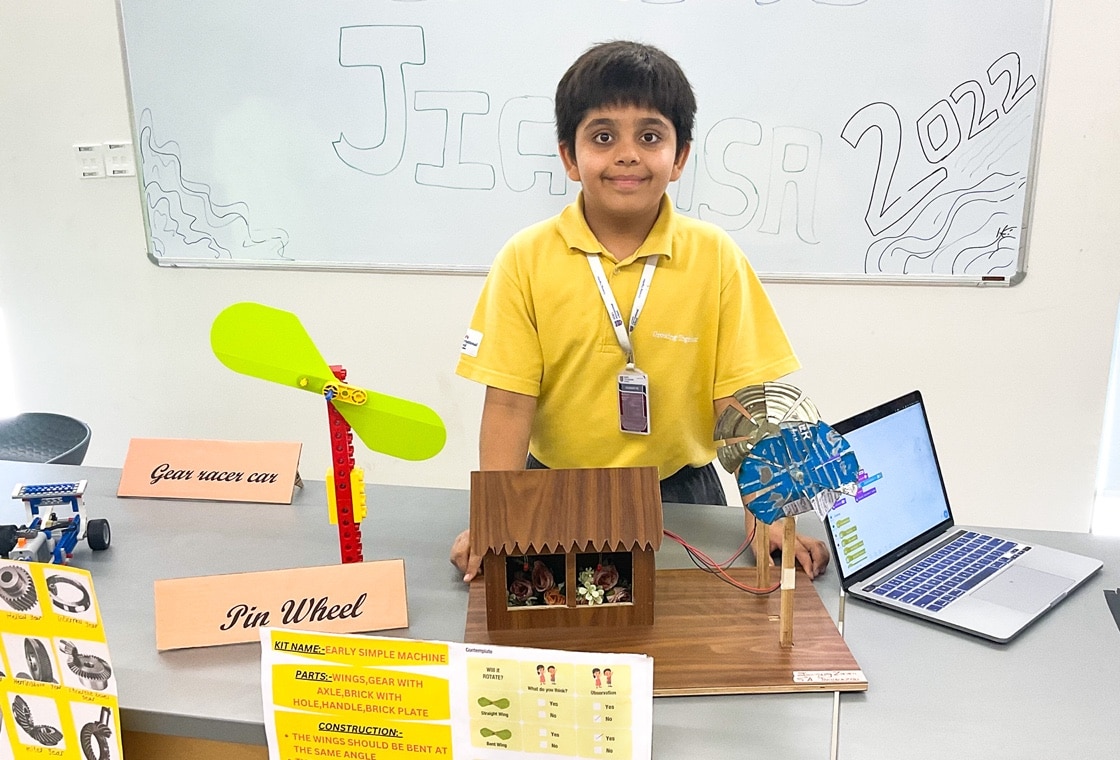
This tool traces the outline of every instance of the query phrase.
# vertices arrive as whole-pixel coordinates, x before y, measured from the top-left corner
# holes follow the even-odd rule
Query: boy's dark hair
[[[561,78],[556,90],[555,107],[558,141],[567,144],[574,154],[576,130],[589,110],[610,106],[629,105],[655,109],[671,121],[676,131],[677,155],[691,141],[697,105],[694,93],[683,71],[675,60],[659,49],[649,45],[630,41],[611,41],[594,46],[581,55]]]

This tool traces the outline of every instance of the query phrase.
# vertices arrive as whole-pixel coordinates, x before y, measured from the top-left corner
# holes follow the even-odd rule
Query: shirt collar
[[[583,254],[590,253],[605,253],[605,249],[588,226],[583,211],[583,197],[581,193],[574,202],[565,207],[558,219],[558,231],[571,252]],[[656,254],[671,258],[674,221],[675,214],[669,197],[665,193],[660,201],[659,214],[645,241],[633,255],[618,264],[626,264],[636,259]]]

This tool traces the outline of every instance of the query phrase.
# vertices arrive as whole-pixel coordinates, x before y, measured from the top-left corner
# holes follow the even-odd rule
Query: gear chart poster
[[[81,758],[85,760],[108,760],[122,757],[116,684],[90,573],[80,569],[49,564],[0,560],[0,693],[4,694],[0,715],[0,760],[23,760],[27,758]]]
[[[262,684],[270,760],[298,760],[321,757],[352,758],[359,760],[401,760],[418,756],[466,760],[588,758],[649,759],[652,751],[653,660],[645,655],[589,653],[263,629],[262,637]]]

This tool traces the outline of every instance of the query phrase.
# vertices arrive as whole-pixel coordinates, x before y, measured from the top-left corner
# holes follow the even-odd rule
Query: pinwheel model
[[[769,587],[769,547],[768,526],[781,517],[791,517],[815,509],[824,517],[841,493],[854,494],[857,488],[858,462],[847,441],[823,421],[812,402],[796,387],[780,383],[766,383],[741,389],[734,394],[733,401],[721,414],[716,424],[717,455],[724,468],[737,476],[737,484],[744,504],[756,518],[755,550],[759,585]],[[783,534],[780,621],[780,642],[782,646],[792,646],[792,609],[794,588],[795,520],[785,520]]]
[[[362,471],[354,466],[352,432],[371,450],[407,460],[422,460],[435,456],[445,444],[446,432],[442,421],[432,409],[418,403],[370,391],[344,382],[347,372],[340,366],[328,365],[295,314],[256,303],[244,302],[229,306],[216,317],[211,328],[211,346],[218,359],[233,371],[321,395],[327,402],[333,467],[326,480],[331,522],[338,525],[342,563],[363,561],[360,524],[366,510]]]

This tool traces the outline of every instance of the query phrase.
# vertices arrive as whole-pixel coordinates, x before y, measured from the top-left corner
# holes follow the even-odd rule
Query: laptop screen
[[[842,576],[846,578],[949,519],[950,512],[920,396],[915,392],[834,426],[852,447],[860,466],[859,489],[855,496],[841,496],[827,519]]]

